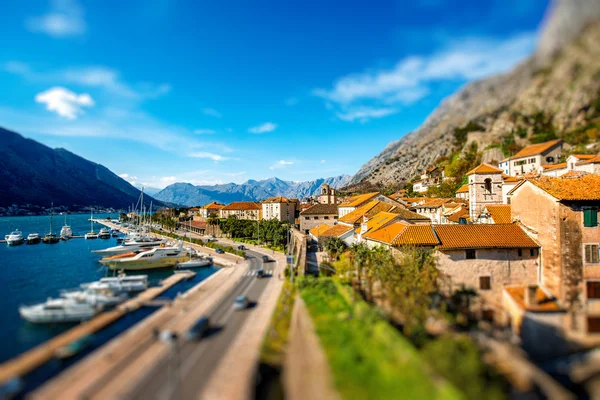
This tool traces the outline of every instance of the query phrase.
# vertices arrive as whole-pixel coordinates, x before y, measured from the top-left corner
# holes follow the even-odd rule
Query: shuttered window
[[[479,278],[480,284],[480,290],[490,290],[491,288],[491,277],[489,276],[483,276]]]
[[[597,244],[587,244],[589,245],[585,245],[585,262],[589,264],[596,264],[600,262],[599,260],[600,256],[599,251],[599,245]]]
[[[588,281],[587,283],[586,281],[587,293],[587,298],[590,299],[600,299],[600,281]]]
[[[590,208],[592,209],[585,209],[583,210],[584,214],[584,226],[587,227],[594,227],[598,226],[598,209],[594,208]]]
[[[591,333],[596,333],[600,332],[600,318],[596,317],[589,317],[587,318],[588,326],[588,332]]]

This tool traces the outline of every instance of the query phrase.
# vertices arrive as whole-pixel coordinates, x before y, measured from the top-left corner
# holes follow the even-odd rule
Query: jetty
[[[143,306],[151,304],[154,299],[176,284],[187,279],[188,279],[194,272],[174,274],[161,281],[161,286],[151,287],[142,292],[137,296],[131,299],[111,310],[99,314],[88,321],[82,323],[12,359],[0,365],[0,383],[4,383],[11,379],[21,377],[39,367],[54,357],[57,350],[67,345],[88,335],[92,334],[109,325],[128,313],[136,310]]]

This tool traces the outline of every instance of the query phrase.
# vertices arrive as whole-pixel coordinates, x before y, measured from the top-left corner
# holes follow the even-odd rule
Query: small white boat
[[[105,227],[104,227],[102,228],[101,228],[99,233],[98,236],[99,238],[104,239],[108,239],[111,237],[111,233],[109,229]]]
[[[83,290],[65,291],[61,293],[61,297],[75,300],[79,302],[85,302],[95,307],[101,306],[104,307],[111,307],[119,304],[128,299],[127,293],[116,293],[112,291],[108,285],[104,284],[105,285],[95,285],[89,286]]]
[[[128,276],[121,273],[118,277],[106,277],[97,281],[80,285],[83,289],[103,287],[108,286],[114,293],[123,292],[127,293],[132,292],[138,292],[147,289],[148,285],[148,275],[132,275]]]
[[[86,302],[82,302],[75,299],[67,298],[60,298],[56,299],[49,299],[45,302],[31,306],[23,306],[19,307],[19,312],[22,318],[33,323],[50,323],[77,322],[89,319],[96,315],[101,310]]]
[[[71,238],[73,235],[72,229],[71,228],[67,223],[66,216],[66,212],[65,215],[65,223],[60,232],[60,236],[63,240],[67,240]]]
[[[39,235],[39,233],[30,233],[27,237],[26,242],[27,240],[27,244],[37,244],[41,242],[41,238]]]
[[[20,245],[24,243],[24,238],[22,234],[22,232],[17,229],[16,229],[8,235],[5,235],[5,239],[8,245],[11,246],[15,246]]]

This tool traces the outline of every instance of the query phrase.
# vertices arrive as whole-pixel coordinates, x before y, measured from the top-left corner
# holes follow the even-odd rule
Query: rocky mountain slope
[[[326,183],[335,188],[343,187],[351,180],[348,174],[334,177],[303,182],[284,181],[277,178],[272,178],[260,181],[250,180],[242,184],[231,183],[211,186],[197,186],[187,183],[176,183],[167,187],[155,195],[157,199],[167,202],[190,206],[200,206],[215,201],[226,204],[235,201],[259,201],[270,197],[281,196],[302,199],[317,193],[322,184]]]
[[[0,206],[29,204],[49,207],[52,201],[55,206],[96,206],[120,208],[126,209],[129,205],[137,203],[140,191],[102,165],[94,163],[61,148],[54,149],[0,127]],[[155,206],[166,206],[161,201],[154,201]],[[148,197],[145,202],[148,206],[152,199]]]
[[[600,122],[600,0],[556,0],[547,14],[540,37],[538,49],[534,55],[509,73],[470,83],[442,103],[428,118],[420,128],[387,145],[382,152],[364,165],[352,179],[352,184],[364,181],[385,185],[394,184],[414,177],[425,167],[432,165],[441,157],[450,155],[476,142],[480,151],[492,147],[502,147],[504,156],[508,156],[522,145],[562,137],[574,144],[584,145],[599,140],[598,131]]]

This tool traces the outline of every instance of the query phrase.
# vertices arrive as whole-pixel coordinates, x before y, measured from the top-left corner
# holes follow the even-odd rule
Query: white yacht
[[[189,256],[189,260],[184,262],[178,263],[177,268],[181,269],[196,268],[210,266],[212,263],[212,258],[198,253],[192,248],[188,247],[187,249]]]
[[[108,239],[111,237],[111,233],[109,229],[105,227],[104,227],[102,228],[101,228],[99,233],[98,236],[99,238],[104,239]]]
[[[71,238],[73,235],[72,229],[71,228],[67,223],[66,216],[66,212],[65,215],[65,223],[60,232],[60,236],[63,240],[67,240]]]
[[[64,291],[61,293],[61,297],[76,300],[79,302],[85,302],[95,307],[101,306],[104,307],[111,307],[119,304],[127,300],[128,294],[124,292],[119,293],[115,293],[108,284],[99,284],[95,285],[91,285],[82,290]]]
[[[63,298],[53,299],[49,298],[46,302],[30,306],[23,306],[19,307],[19,312],[22,318],[33,323],[47,323],[70,322],[77,322],[89,319],[98,313],[100,309],[95,307],[84,301],[80,301],[70,298]]]
[[[27,237],[26,242],[27,240],[27,244],[37,244],[41,242],[41,238],[39,235],[39,233],[30,233]]]
[[[118,293],[123,292],[127,293],[132,292],[137,292],[145,290],[148,286],[148,275],[132,275],[128,276],[124,274],[120,274],[116,277],[106,277],[97,281],[80,285],[84,289],[102,287],[108,286],[113,292]]]
[[[120,245],[112,247],[105,249],[97,250],[93,250],[92,253],[106,257],[111,256],[133,252],[140,250],[149,249],[162,245],[166,245],[168,243],[164,238],[163,240],[157,239],[158,240],[138,241],[128,241],[124,242]]]
[[[189,257],[187,251],[183,249],[183,245],[180,241],[179,246],[167,247],[156,247],[149,250],[137,253],[127,253],[104,258],[99,261],[114,270],[139,270],[172,267],[179,263],[187,261]]]
[[[24,243],[24,238],[22,234],[22,232],[17,229],[16,229],[8,235],[5,235],[5,239],[7,243],[9,246],[13,246],[20,245]]]

